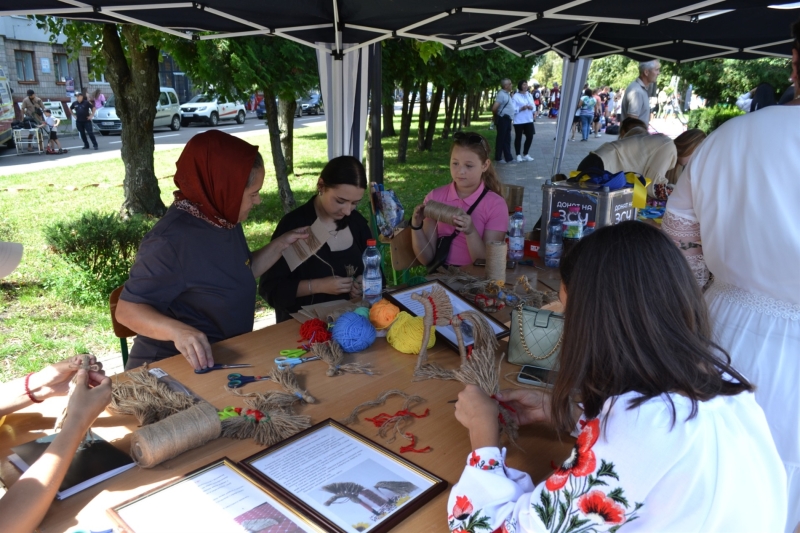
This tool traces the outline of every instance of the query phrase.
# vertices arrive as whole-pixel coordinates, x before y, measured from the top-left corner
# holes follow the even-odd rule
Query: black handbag
[[[436,247],[434,257],[427,267],[428,274],[432,274],[445,264],[448,257],[453,240],[460,234],[460,231],[456,230],[450,235],[444,236],[437,239]],[[484,190],[467,212],[470,216],[474,210],[489,191],[489,189],[484,186]]]

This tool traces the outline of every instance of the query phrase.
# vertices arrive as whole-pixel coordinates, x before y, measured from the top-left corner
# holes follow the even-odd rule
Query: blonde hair
[[[696,149],[706,137],[706,133],[699,129],[689,129],[673,140],[676,148],[678,158],[691,156]]]
[[[454,141],[450,151],[451,158],[453,150],[456,146],[468,149],[480,158],[482,164],[489,160],[489,165],[486,171],[482,174],[481,178],[486,188],[502,196],[502,192],[501,183],[499,179],[490,157],[491,148],[487,140],[480,134],[473,132],[458,133],[454,136]],[[473,142],[476,137],[480,138],[480,142]]]

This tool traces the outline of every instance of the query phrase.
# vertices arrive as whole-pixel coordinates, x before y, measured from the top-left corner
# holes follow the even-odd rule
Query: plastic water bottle
[[[583,236],[583,225],[580,219],[580,206],[570,206],[568,209],[568,213],[566,219],[563,223],[563,254],[566,256],[572,248]]]
[[[585,228],[584,227],[582,238],[586,238],[589,235],[595,231],[596,222],[588,222]]]
[[[363,277],[363,297],[371,304],[373,304],[382,298],[382,278],[381,265],[382,261],[380,253],[376,247],[376,240],[370,238],[367,242],[367,247],[362,256],[364,268]]]
[[[547,238],[545,245],[545,266],[555,268],[559,266],[563,246],[562,242],[563,228],[560,212],[553,212],[551,220],[548,225]]]
[[[509,217],[508,242],[508,259],[516,261],[522,259],[524,255],[524,217],[521,206],[517,206],[514,213]]]

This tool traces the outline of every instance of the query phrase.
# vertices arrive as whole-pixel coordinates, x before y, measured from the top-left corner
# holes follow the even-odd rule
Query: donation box
[[[573,184],[563,181],[555,183],[548,183],[542,186],[543,192],[541,237],[540,241],[542,249],[547,241],[548,226],[554,212],[560,213],[562,220],[566,220],[569,206],[580,206],[580,217],[584,227],[590,222],[595,222],[596,229],[629,220],[636,220],[637,210],[633,206],[633,188],[626,188],[610,191],[605,187],[585,183],[579,184]]]

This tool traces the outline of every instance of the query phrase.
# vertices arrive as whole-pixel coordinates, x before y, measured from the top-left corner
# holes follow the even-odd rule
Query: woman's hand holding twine
[[[307,239],[310,235],[309,231],[309,227],[301,227],[288,232],[275,239],[276,240],[272,242],[278,242],[282,251],[290,246],[295,242],[301,239]]]
[[[414,208],[412,218],[412,222],[411,222],[413,226],[418,227],[422,225],[424,221],[425,215],[424,217],[424,212],[425,204],[420,204]]]
[[[350,293],[353,288],[353,279],[348,277],[343,277],[332,276],[324,278],[316,279],[313,281],[314,293],[320,294],[321,293],[335,295]]]
[[[465,213],[465,214],[453,217],[453,225],[455,229],[466,235],[468,235],[474,232],[475,228],[473,224],[471,216]]]
[[[71,380],[82,363],[82,356],[78,355],[55,363],[30,376],[29,386],[37,399],[45,399],[52,396],[62,396],[68,393]],[[98,385],[103,378],[102,363],[97,362],[95,356],[89,356],[89,364],[97,370],[90,373],[91,385]]]
[[[101,372],[80,370],[77,371],[75,388],[69,400],[68,407],[69,416],[64,421],[65,426],[73,423],[82,432],[89,428],[92,423],[103,411],[110,402],[112,397],[111,379]]]
[[[500,443],[500,429],[498,417],[499,411],[497,401],[486,394],[477,385],[466,385],[464,389],[459,393],[458,400],[455,406],[455,417],[469,431],[472,448],[476,449],[486,447],[498,447]]]
[[[350,291],[350,295],[351,299],[355,299],[363,297],[363,276],[359,276],[353,280],[352,286]]]

